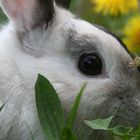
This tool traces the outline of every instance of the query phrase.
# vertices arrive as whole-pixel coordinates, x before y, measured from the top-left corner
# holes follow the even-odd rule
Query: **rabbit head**
[[[81,103],[77,116],[74,128],[78,135],[79,139],[92,139],[94,133],[84,124],[83,120],[102,118],[112,115],[114,116],[114,124],[122,124],[126,126],[130,126],[137,127],[140,119],[140,74],[137,67],[131,68],[130,64],[133,60],[132,56],[121,41],[105,29],[99,26],[91,24],[79,18],[65,9],[69,6],[70,0],[23,0],[0,0],[1,4],[10,21],[1,32],[2,43],[11,59],[14,61],[20,74],[26,82],[25,85],[33,92],[34,85],[37,77],[37,74],[40,73],[48,78],[59,93],[65,111],[66,117],[79,90],[83,83],[87,82],[87,86],[84,94]],[[34,114],[34,112],[29,112],[30,114]],[[21,96],[26,96],[25,94]]]

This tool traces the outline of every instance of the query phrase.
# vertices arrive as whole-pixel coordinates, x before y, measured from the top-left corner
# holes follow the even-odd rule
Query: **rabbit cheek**
[[[139,113],[138,108],[139,108],[136,101],[130,97],[122,99],[119,106],[113,122],[113,124],[114,126],[120,124],[118,125],[130,126],[134,126],[132,127],[137,128],[139,123],[140,123],[139,119],[140,117],[140,111]]]

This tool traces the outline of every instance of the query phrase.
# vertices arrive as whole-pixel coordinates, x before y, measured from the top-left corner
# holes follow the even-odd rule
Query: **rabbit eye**
[[[103,65],[102,67],[102,62],[99,56],[94,53],[88,53],[81,55],[81,56],[78,62],[78,67],[81,72],[87,75],[97,75],[102,73],[102,69]]]

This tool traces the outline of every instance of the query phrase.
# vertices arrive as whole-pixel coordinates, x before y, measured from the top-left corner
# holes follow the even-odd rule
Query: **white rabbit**
[[[115,114],[114,123],[137,127],[140,119],[140,85],[140,74],[137,68],[130,68],[129,64],[134,60],[123,44],[116,38],[108,32],[97,26],[94,26],[78,18],[65,9],[69,5],[69,1],[65,0],[56,0],[54,3],[53,0],[0,0],[1,5],[4,11],[10,20],[9,23],[2,27],[0,34],[0,105],[6,104],[0,114],[0,140],[31,140],[31,135],[28,128],[29,126],[35,139],[36,140],[44,140],[37,113],[35,102],[35,96],[34,87],[38,73],[42,74],[49,79],[58,92],[62,102],[66,116],[69,111],[74,100],[79,90],[83,83],[88,82],[85,93],[84,93],[75,123],[74,130],[77,135],[79,140],[108,139],[99,134],[94,134],[92,129],[91,129],[84,124],[83,120],[102,118]]]

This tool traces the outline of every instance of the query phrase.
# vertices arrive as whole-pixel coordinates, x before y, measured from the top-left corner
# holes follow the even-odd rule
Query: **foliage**
[[[63,127],[64,129],[65,123],[63,112],[60,101],[56,92],[50,83],[47,79],[40,75],[39,75],[35,86],[36,96],[36,104],[39,116],[40,122],[44,131],[44,134],[47,134],[46,137],[47,138],[51,140],[60,140],[61,138],[61,134]]]
[[[43,130],[44,130],[44,134],[46,139],[49,140],[76,140],[76,136],[73,133],[72,129],[73,125],[80,102],[82,95],[86,86],[86,84],[82,87],[75,101],[68,117],[66,121],[64,118],[64,114],[63,111],[58,95],[55,90],[51,84],[46,78],[39,74],[38,77],[35,87],[36,95],[36,104],[40,122]]]
[[[68,120],[65,120],[63,110],[57,93],[54,88],[51,84],[46,78],[39,74],[35,87],[36,95],[36,104],[38,112],[39,118],[42,128],[44,131],[45,138],[48,140],[77,140],[76,136],[73,132],[73,130],[72,130],[77,111],[79,106],[82,95],[86,86],[86,84],[83,85],[74,103],[67,119]],[[110,127],[110,126],[113,116],[111,116],[105,119],[100,119],[89,121],[86,120],[85,123],[86,124],[90,127],[95,130],[106,131],[111,134],[111,137],[113,134],[112,140],[113,140],[113,138],[117,137],[121,140],[139,140],[140,138],[140,128],[134,131],[135,130],[131,127],[127,127],[119,125],[120,126]]]
[[[114,137],[118,137],[121,140],[138,140],[139,137],[140,139],[140,134],[138,130],[137,131],[133,131],[133,128],[131,127],[126,127],[119,125],[120,126],[110,127],[111,122],[113,118],[113,116],[109,117],[105,119],[99,119],[91,121],[85,121],[86,124],[90,127],[95,130],[102,130],[107,131],[107,132],[112,134],[113,136],[112,140]]]

